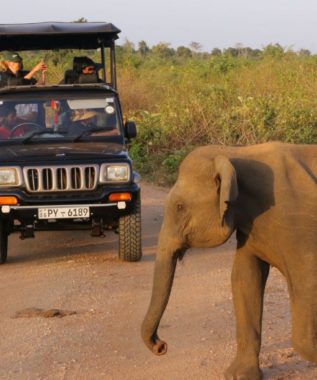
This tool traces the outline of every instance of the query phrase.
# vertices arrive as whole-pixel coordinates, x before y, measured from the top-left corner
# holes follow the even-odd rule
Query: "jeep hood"
[[[55,161],[76,159],[77,160],[108,158],[113,158],[126,157],[127,155],[124,145],[116,142],[106,142],[100,143],[92,142],[86,143],[82,142],[78,143],[67,143],[63,142],[63,143],[49,145],[45,144],[9,145],[0,147],[0,163],[10,162],[10,164],[17,162],[18,163],[24,162],[30,163],[33,161],[44,163]]]

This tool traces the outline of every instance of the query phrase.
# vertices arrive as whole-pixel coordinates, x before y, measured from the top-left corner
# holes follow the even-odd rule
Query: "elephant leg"
[[[309,281],[309,276],[306,276],[306,284],[300,290],[293,286],[291,293],[292,326],[292,337],[294,348],[301,356],[307,360],[317,363],[317,309],[316,290],[317,286],[310,286]],[[305,276],[301,279],[302,285],[305,281]]]
[[[259,367],[259,355],[261,343],[262,314],[263,308],[263,298],[266,281],[269,273],[270,265],[251,254],[243,247],[237,250],[234,262],[232,274],[232,285],[233,297],[236,319],[237,353],[233,362],[226,372],[225,376],[227,380],[257,380],[262,379],[262,373]]]

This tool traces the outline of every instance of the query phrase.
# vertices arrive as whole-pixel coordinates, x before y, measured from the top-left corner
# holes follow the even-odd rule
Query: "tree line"
[[[169,42],[161,42],[151,47],[149,46],[147,42],[143,40],[135,44],[127,39],[125,42],[117,47],[118,55],[136,54],[142,57],[145,57],[151,55],[155,55],[165,59],[174,57],[183,58],[193,58],[191,57],[206,59],[213,57],[225,56],[236,57],[257,58],[265,56],[272,56],[276,57],[281,55],[290,54],[302,56],[309,56],[313,55],[309,49],[301,49],[297,51],[294,50],[290,47],[284,47],[277,43],[267,45],[261,49],[248,47],[244,47],[242,44],[238,44],[234,47],[230,47],[222,49],[215,47],[210,52],[204,51],[202,45],[198,42],[193,41],[189,45],[189,47],[183,46],[178,46],[177,48],[173,48]]]

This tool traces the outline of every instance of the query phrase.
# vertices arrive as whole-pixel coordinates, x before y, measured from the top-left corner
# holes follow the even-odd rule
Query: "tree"
[[[82,17],[77,20],[73,21],[75,23],[87,23],[88,21],[86,18]]]
[[[130,54],[134,52],[135,50],[135,46],[133,42],[132,42],[127,39],[125,39],[125,41],[123,45],[122,46],[122,47],[124,51],[125,52]]]
[[[164,59],[172,57],[175,53],[174,49],[170,48],[170,43],[162,42],[160,42],[160,43],[152,47],[152,51],[153,53],[158,55],[160,58],[164,58]]]
[[[249,47],[244,47],[239,50],[239,56],[246,57],[251,57],[253,54],[253,50]]]
[[[284,55],[285,51],[285,50],[280,44],[276,43],[277,44],[270,44],[264,47],[263,50],[263,55],[267,56],[278,57]]]
[[[261,56],[262,52],[260,49],[253,49],[252,51],[252,55],[253,57],[257,57]]]
[[[304,56],[310,56],[311,54],[310,50],[306,49],[302,49],[299,51],[299,55]]]
[[[192,51],[187,47],[183,46],[179,46],[176,50],[176,52],[177,56],[185,58],[190,58],[192,55]]]
[[[230,47],[226,49],[225,49],[224,53],[229,56],[233,57],[237,57],[239,54],[239,52],[237,48],[234,48]]]
[[[196,53],[197,53],[202,49],[202,45],[198,42],[192,41],[189,45],[192,51]]]
[[[211,55],[214,56],[221,56],[222,54],[222,53],[221,49],[217,48],[213,48],[211,52]]]
[[[237,56],[241,56],[242,54],[242,50],[243,52],[244,47],[242,43],[237,43],[235,46],[236,51],[237,49]]]
[[[144,40],[143,40],[138,43],[138,50],[141,55],[141,56],[145,57],[148,53],[150,50],[150,49],[147,44]]]

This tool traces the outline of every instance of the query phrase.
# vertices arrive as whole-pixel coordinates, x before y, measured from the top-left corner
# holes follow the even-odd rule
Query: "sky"
[[[157,1],[143,0],[54,0],[47,1],[43,0],[14,0],[6,1],[2,0],[0,19],[0,24],[52,21],[73,21],[83,17],[90,21],[104,21],[113,23],[122,30],[118,43],[123,44],[127,39],[137,45],[142,39],[152,46],[161,42],[170,43],[172,47],[189,46],[191,42],[199,42],[202,46],[202,51],[210,51],[214,48],[222,48],[241,46],[262,49],[265,45],[278,43],[285,48],[291,48],[295,50],[308,49],[317,54],[317,0],[161,0]]]

